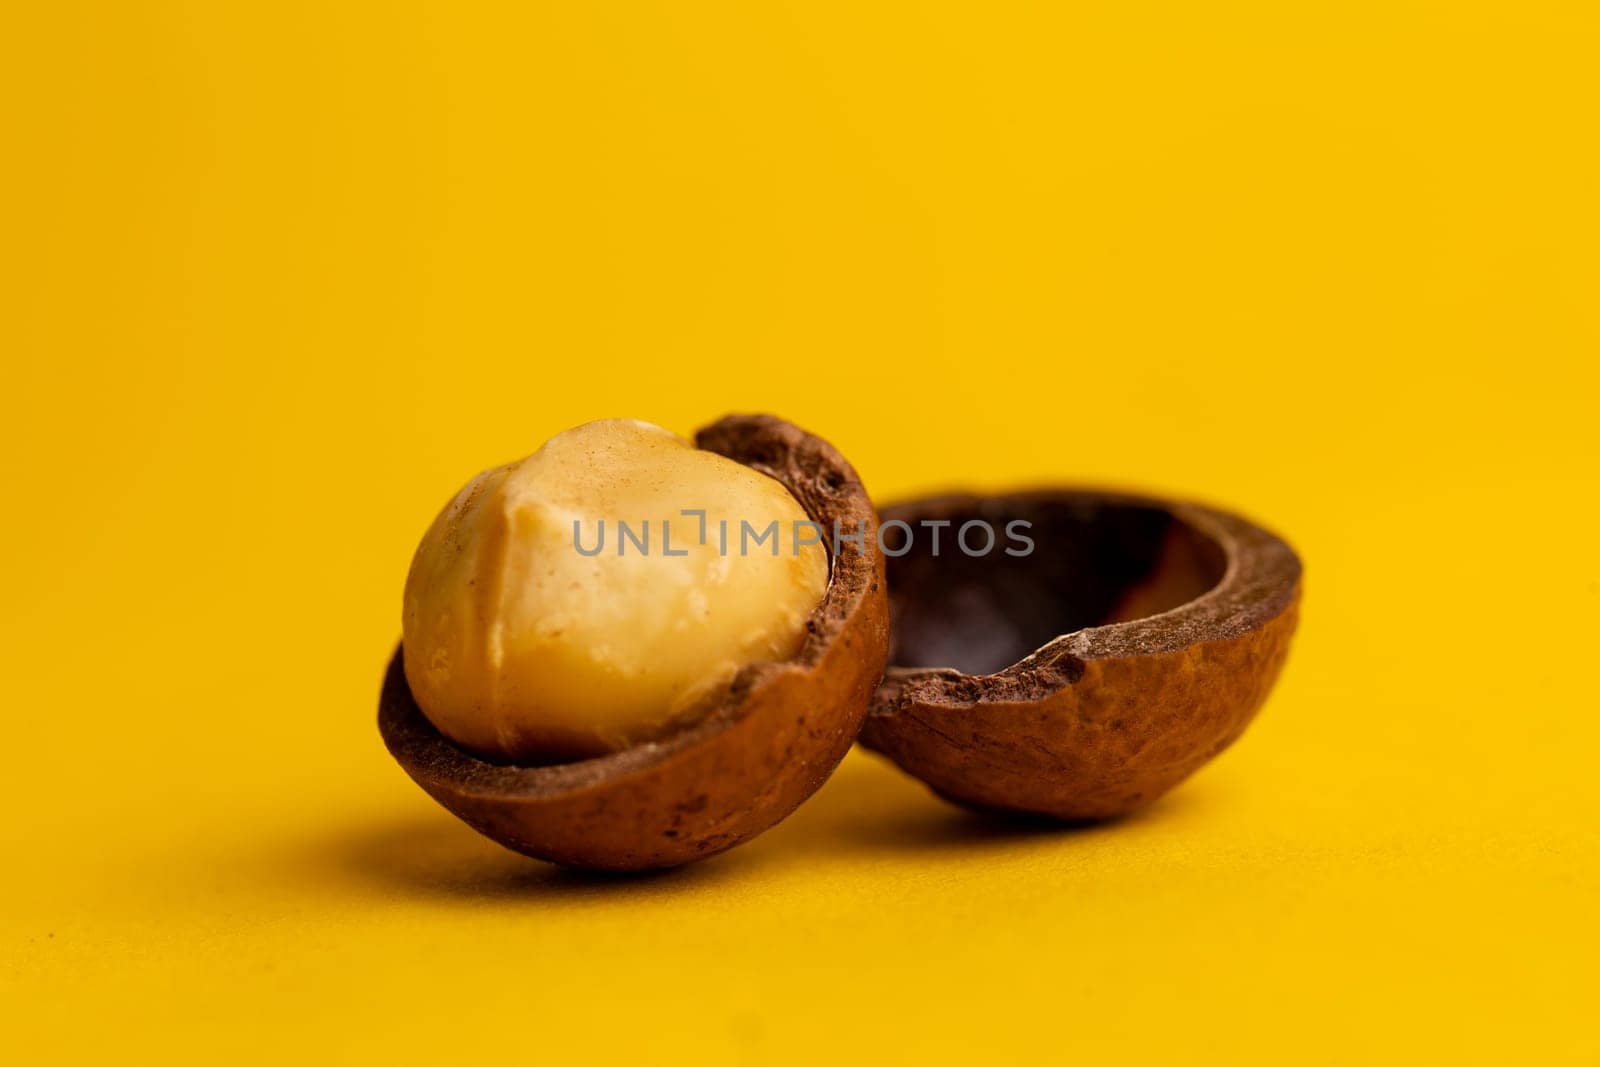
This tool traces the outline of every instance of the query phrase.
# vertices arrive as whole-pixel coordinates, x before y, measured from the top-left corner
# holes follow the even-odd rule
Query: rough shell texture
[[[541,767],[502,766],[483,761],[450,743],[430,724],[411,697],[397,653],[389,668],[380,700],[379,725],[386,745],[408,774],[434,798],[477,830],[518,852],[578,868],[636,870],[673,866],[712,855],[753,837],[784,818],[824,782],[850,747],[884,669],[889,642],[883,555],[846,546],[834,556],[829,588],[808,622],[808,637],[790,661],[750,665],[738,674],[719,708],[698,724],[666,739],[595,759]],[[697,445],[750,465],[781,481],[831,538],[835,519],[847,533],[865,524],[869,548],[877,526],[873,507],[854,469],[827,443],[784,421],[766,416],[729,416],[697,434]]]
[[[1013,567],[1047,570],[1076,544],[1129,521],[1166,533],[1139,576],[1135,567],[1096,610],[1108,622],[1058,636],[1011,666],[981,675],[933,667],[891,666],[860,739],[950,800],[975,808],[1084,820],[1120,816],[1160,796],[1239,738],[1280,673],[1297,622],[1301,569],[1297,555],[1278,537],[1236,516],[1201,506],[1099,492],[1052,491],[1000,497],[948,496],[883,509],[883,522],[949,518],[957,527],[970,516],[1035,517],[1036,563]],[[980,579],[972,562],[953,587],[936,583],[926,566],[890,563],[897,646],[891,662],[904,664],[908,654],[941,646],[937,630],[970,623],[986,599],[1014,612],[1032,613],[1034,601],[1062,594],[1050,581],[1014,582],[1006,593],[987,588],[964,610],[968,623],[928,621]],[[1071,524],[1076,533],[1053,545],[1052,532]],[[1130,528],[1108,539],[1114,546],[1138,532]]]

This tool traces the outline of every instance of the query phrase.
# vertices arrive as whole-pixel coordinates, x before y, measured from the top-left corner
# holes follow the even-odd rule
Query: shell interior
[[[1219,584],[1226,570],[1226,555],[1216,541],[1166,508],[1132,500],[1086,494],[1083,498],[951,498],[937,505],[919,504],[914,513],[884,509],[885,522],[898,517],[912,525],[909,539],[892,529],[885,538],[893,615],[891,665],[905,668],[953,668],[969,675],[989,675],[1018,662],[1062,634],[1162,613],[1195,599]],[[981,555],[968,555],[956,538],[963,523],[985,521],[996,531],[994,549]],[[930,528],[919,524],[926,519],[947,520],[935,552]],[[1007,537],[1007,524],[1020,520],[1030,525],[1016,529],[1033,543]],[[987,537],[975,529],[968,544],[981,548]]]

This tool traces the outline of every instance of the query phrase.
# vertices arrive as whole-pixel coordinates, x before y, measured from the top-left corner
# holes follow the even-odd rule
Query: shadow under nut
[[[891,664],[859,739],[946,798],[976,809],[1043,815],[1065,820],[1115,818],[1153,801],[1238,739],[1266,698],[1284,663],[1297,622],[1302,565],[1280,538],[1238,516],[1198,505],[1099,491],[1053,490],[991,497],[954,494],[883,509],[883,521],[1034,519],[1035,554],[1028,559],[986,564],[962,559],[948,565],[929,557],[889,562],[895,638]],[[980,668],[988,674],[918,664],[979,648]],[[1027,640],[1057,625],[1061,634],[1033,650]],[[981,656],[1000,657],[1004,669],[981,667]]]
[[[390,665],[380,698],[379,729],[393,757],[429,795],[481,833],[521,853],[574,867],[626,871],[674,866],[719,853],[764,831],[789,814],[827,779],[855,739],[888,656],[888,613],[882,555],[848,548],[834,555],[828,589],[807,622],[807,635],[798,653],[788,661],[751,665],[738,673],[720,706],[697,724],[669,737],[598,758],[548,766],[510,766],[486,762],[453,744],[432,726],[409,693],[398,651]],[[827,443],[778,418],[733,415],[700,432],[696,444],[765,472],[783,483],[830,536],[835,519],[847,531],[864,521],[871,537],[877,522],[871,503],[853,468]]]

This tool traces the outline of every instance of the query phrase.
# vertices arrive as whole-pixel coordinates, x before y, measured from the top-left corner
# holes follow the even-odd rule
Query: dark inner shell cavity
[[[910,668],[953,668],[969,675],[993,674],[1023,659],[1057,637],[1082,629],[1155,615],[1183,605],[1218,585],[1227,567],[1223,550],[1213,539],[1163,508],[1098,495],[1039,497],[954,498],[883,509],[883,520],[901,519],[912,527],[909,539],[889,530],[884,542],[891,551],[910,550],[886,560],[893,615],[891,665]],[[968,556],[956,537],[964,523],[985,522],[996,532],[991,552]],[[1031,552],[1025,541],[1007,536],[1008,524],[1021,520],[1030,526],[1011,528],[1032,541]],[[939,528],[938,551],[924,519],[951,523]],[[981,548],[987,538],[975,531],[968,545]]]

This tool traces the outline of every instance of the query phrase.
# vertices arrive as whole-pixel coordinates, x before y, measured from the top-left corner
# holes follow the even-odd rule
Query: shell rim
[[[1221,548],[1225,561],[1224,573],[1213,586],[1195,598],[1160,613],[1063,633],[1009,666],[989,674],[968,674],[953,668],[889,666],[869,715],[892,715],[908,703],[961,706],[996,701],[1014,702],[1043,699],[1076,684],[1088,662],[1174,653],[1202,643],[1232,640],[1266,626],[1297,602],[1303,567],[1297,554],[1278,534],[1233,512],[1186,499],[1087,486],[1057,486],[990,493],[951,491],[893,502],[881,508],[882,519],[911,521],[948,510],[1000,504],[1009,501],[1076,501],[1088,504],[1149,508],[1162,511]]]

